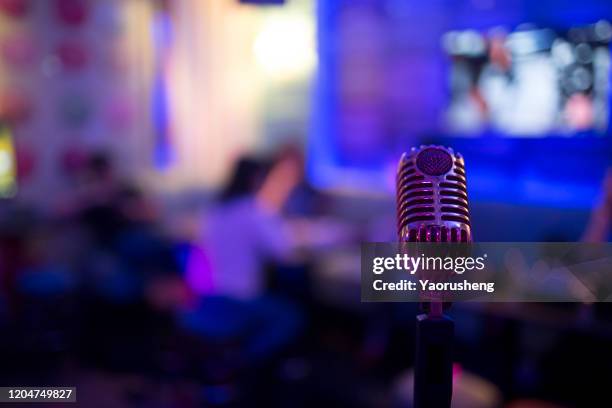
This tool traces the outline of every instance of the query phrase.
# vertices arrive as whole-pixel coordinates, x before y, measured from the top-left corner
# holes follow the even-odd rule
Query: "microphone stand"
[[[416,356],[414,390],[414,407],[419,408],[450,408],[452,393],[452,348],[454,332],[454,321],[447,316],[443,314],[443,302],[435,301],[425,305],[426,313],[417,316],[416,327]]]
[[[463,157],[449,148],[441,146],[421,146],[403,154],[399,162],[396,177],[396,193],[398,237],[400,242],[439,242],[464,243],[471,242],[471,231],[467,195],[467,183],[465,175],[465,163]],[[414,404],[416,408],[450,408],[452,393],[452,356],[454,325],[453,321],[443,313],[443,298],[436,297],[423,304],[425,313],[417,316],[415,377],[414,386]]]

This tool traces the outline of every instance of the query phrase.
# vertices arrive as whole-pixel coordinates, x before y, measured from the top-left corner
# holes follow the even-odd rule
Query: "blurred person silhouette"
[[[72,219],[83,231],[86,239],[96,246],[109,247],[115,239],[125,224],[125,218],[121,213],[119,206],[120,193],[123,189],[125,184],[117,176],[111,155],[103,150],[89,153],[81,153],[77,158],[69,157],[64,164],[64,169],[72,183],[68,196],[60,199],[58,215],[63,218]]]
[[[281,211],[289,196],[299,179],[299,170],[290,162],[282,158],[267,169],[265,164],[249,159],[241,159],[237,164],[230,182],[221,195],[220,203],[211,212],[207,218],[204,233],[204,245],[210,257],[213,270],[214,293],[227,295],[239,299],[248,300],[258,297],[264,289],[264,276],[262,267],[267,260],[285,260],[289,258],[293,249],[292,237],[281,217]]]
[[[281,211],[289,195],[301,177],[301,169],[296,168],[292,163],[279,159],[270,166],[249,158],[242,158],[237,162],[229,182],[221,194],[219,201],[205,218],[201,241],[201,246],[209,262],[211,274],[211,285],[200,291],[202,297],[197,307],[186,311],[180,316],[183,329],[214,342],[241,340],[239,365],[251,367],[269,363],[271,358],[278,355],[298,334],[301,324],[301,315],[291,300],[266,292],[265,264],[270,261],[281,262],[291,258],[293,250],[292,236],[287,230],[281,216]]]
[[[112,156],[105,152],[95,152],[87,156],[82,164],[74,170],[74,193],[63,215],[70,219],[79,232],[80,251],[76,262],[81,278],[82,323],[81,354],[86,361],[113,369],[133,369],[150,368],[156,352],[155,343],[160,334],[170,327],[174,310],[187,296],[174,251],[174,244],[159,227],[159,214],[156,204],[141,188],[117,174]]]
[[[105,204],[112,200],[115,194],[122,184],[115,168],[115,164],[112,155],[108,152],[104,150],[96,150],[91,152],[81,151],[68,152],[62,160],[62,169],[67,179],[71,182],[70,189],[71,195],[67,201],[60,209],[66,212],[74,212],[83,207],[98,204]]]
[[[590,218],[582,238],[583,241],[589,243],[600,243],[609,242],[611,238],[612,224],[612,168],[608,168],[602,184],[602,191],[600,199],[591,212]],[[593,304],[595,316],[603,320],[608,321],[612,321],[612,304],[605,302],[598,302]],[[598,282],[603,293],[610,293],[611,288],[608,280],[604,278],[603,281]]]
[[[610,233],[612,226],[612,168],[607,170],[602,186],[602,196],[599,203],[597,203],[591,213],[590,219],[584,234],[583,237],[583,241],[588,242],[606,242],[610,240]]]

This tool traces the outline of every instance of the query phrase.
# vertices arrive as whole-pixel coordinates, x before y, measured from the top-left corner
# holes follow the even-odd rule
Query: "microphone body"
[[[400,160],[397,173],[397,221],[398,237],[400,242],[453,243],[469,243],[472,239],[472,234],[469,214],[465,165],[463,157],[451,149],[440,146],[422,146],[403,154]],[[414,388],[414,404],[416,408],[433,408],[450,407],[452,395],[452,353],[454,322],[443,314],[443,301],[434,301],[430,303],[422,305],[427,313],[417,316],[415,373]]]

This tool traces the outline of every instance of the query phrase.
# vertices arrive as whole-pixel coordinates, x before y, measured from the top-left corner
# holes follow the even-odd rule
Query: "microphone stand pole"
[[[430,302],[427,313],[418,315],[416,325],[416,356],[414,390],[414,408],[450,408],[452,393],[452,348],[454,332],[454,321],[447,316],[443,314],[443,302]]]

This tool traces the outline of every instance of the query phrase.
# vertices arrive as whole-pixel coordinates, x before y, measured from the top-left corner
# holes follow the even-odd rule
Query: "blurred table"
[[[597,305],[574,303],[525,303],[461,302],[453,305],[453,309],[462,312],[519,321],[553,329],[565,330],[569,329],[585,334],[612,338],[612,314],[609,320],[603,319],[594,312]],[[359,310],[365,306],[361,302],[361,268],[360,247],[356,245],[346,245],[324,250],[314,251],[311,255],[314,260],[313,283],[315,299],[323,303],[351,310]]]

